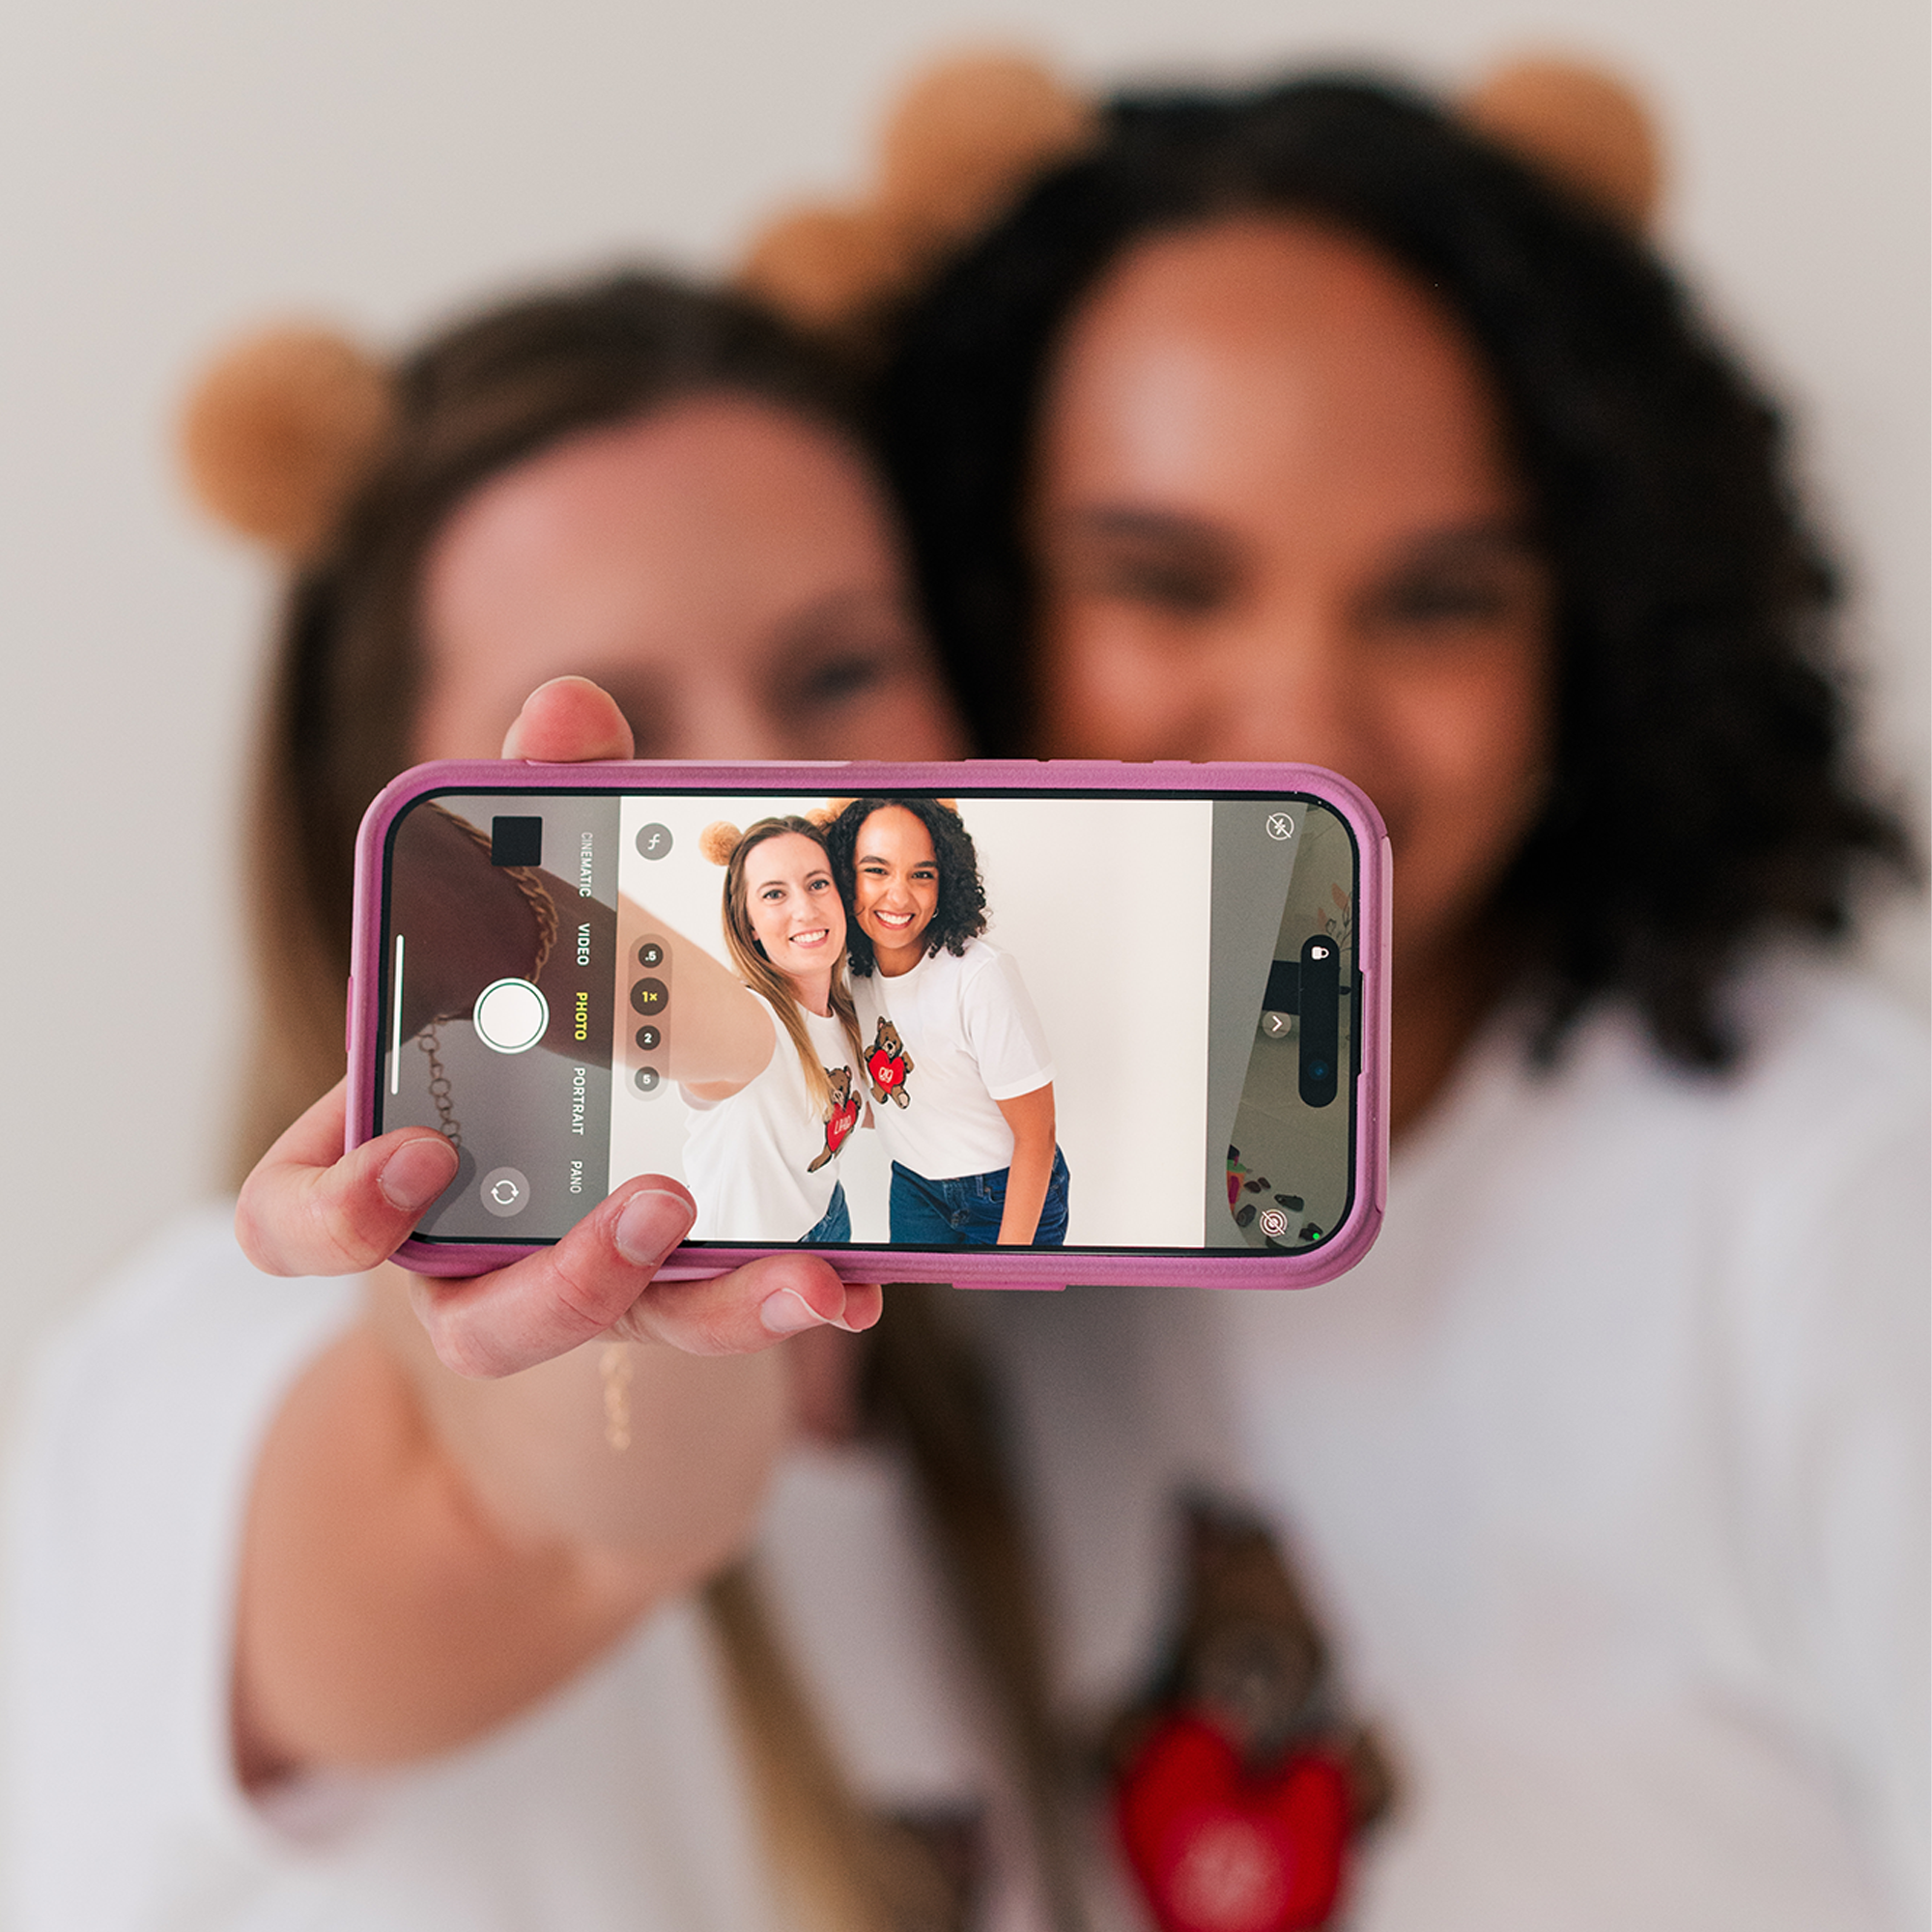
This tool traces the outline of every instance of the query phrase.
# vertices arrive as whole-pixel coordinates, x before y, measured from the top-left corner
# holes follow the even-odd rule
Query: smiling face
[[[923,939],[938,907],[939,870],[932,839],[924,824],[913,813],[896,806],[871,811],[860,828],[853,853],[856,921],[871,944],[881,974],[895,978],[917,964],[924,952]]]
[[[753,758],[881,755],[926,759],[959,754],[957,724],[910,611],[890,521],[863,462],[835,433],[768,403],[722,392],[672,405],[637,420],[573,437],[485,482],[451,514],[427,554],[420,611],[426,663],[412,748],[417,757],[494,757],[526,695],[553,675],[581,673],[610,690],[632,723],[638,756]]]
[[[813,1009],[823,1012],[826,1002],[814,992],[820,981],[826,983],[845,946],[845,916],[825,851],[815,841],[797,833],[781,833],[760,841],[746,857],[743,873],[744,915],[767,960],[782,976],[800,984]]]
[[[1074,316],[1049,388],[1031,521],[1042,576],[1044,747],[1056,755],[1302,760],[1337,769],[1368,790],[1388,821],[1397,857],[1397,957],[1432,970],[1466,937],[1543,800],[1549,740],[1549,576],[1527,537],[1527,504],[1505,450],[1496,402],[1471,347],[1426,293],[1364,244],[1303,221],[1251,217],[1162,236],[1128,252]]]

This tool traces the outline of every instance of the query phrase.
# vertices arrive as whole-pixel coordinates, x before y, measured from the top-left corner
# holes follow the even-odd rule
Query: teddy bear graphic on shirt
[[[914,1065],[895,1028],[890,1020],[880,1016],[874,1043],[867,1056],[867,1064],[873,1098],[882,1103],[888,1100],[902,1109],[909,1105],[908,1079]]]
[[[809,1165],[807,1172],[816,1172],[837,1154],[855,1127],[860,1110],[860,1102],[854,1092],[853,1073],[848,1065],[826,1070],[831,1090],[830,1108],[825,1118],[825,1147]]]

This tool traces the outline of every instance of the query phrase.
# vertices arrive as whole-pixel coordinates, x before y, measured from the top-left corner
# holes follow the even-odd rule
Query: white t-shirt
[[[1725,1081],[1662,1064],[1621,1012],[1592,1017],[1548,1076],[1529,1067],[1509,1027],[1494,1028],[1394,1164],[1382,1238],[1351,1275],[1292,1294],[1202,1293],[1188,1345],[1157,1344],[1132,1291],[970,1297],[1024,1426],[1059,1616],[1080,1703],[1098,1708],[1148,1634],[1144,1594],[1159,1448],[1177,1437],[1176,1406],[1226,1431],[1226,1476],[1288,1532],[1341,1660],[1354,1708],[1377,1723],[1402,1778],[1397,1816],[1366,1848],[1350,1932],[1847,1932],[1926,1926],[1928,1787],[1927,1037],[1921,1021],[1849,975],[1782,967],[1760,974],[1744,1000],[1756,1051]]]
[[[237,1788],[229,1748],[232,1609],[246,1496],[264,1432],[293,1380],[355,1319],[355,1282],[265,1280],[238,1252],[225,1207],[182,1224],[63,1336],[38,1369],[16,1464],[9,1568],[4,1911],[11,1932],[795,1932],[767,1869],[709,1621],[689,1598],[663,1606],[611,1655],[486,1742],[394,1775],[314,1778],[258,1807]],[[1045,1932],[1036,1914],[904,1468],[895,1454],[864,1448],[795,1454],[779,1472],[759,1558],[779,1626],[863,1803],[910,1813],[988,1802],[995,1853],[987,1932]]]
[[[1919,1024],[1847,978],[1778,974],[1759,986],[1761,1050],[1727,1083],[1663,1066],[1616,1013],[1588,1024],[1553,1075],[1538,1076],[1498,1029],[1395,1166],[1384,1240],[1352,1277],[1290,1296],[1123,1289],[960,1296],[1001,1372],[1041,1539],[1059,1698],[1072,1720],[1109,1714],[1145,1677],[1170,1612],[1175,1494],[1199,1482],[1258,1501],[1282,1525],[1320,1599],[1353,1704],[1376,1721],[1403,1778],[1399,1812],[1364,1854],[1350,1932],[1867,1932],[1926,1922],[1926,1038]],[[227,1761],[229,1630],[242,1510],[261,1434],[291,1380],[352,1315],[352,1286],[256,1277],[216,1214],[190,1224],[71,1327],[43,1364],[23,1429],[9,1569],[10,1932],[357,1932],[780,1931],[701,1612],[668,1605],[598,1666],[481,1746],[391,1776],[314,1789],[267,1817],[237,1794]],[[983,1789],[976,1720],[895,1463],[858,1453],[801,1460],[776,1487],[764,1543],[783,1628],[862,1792],[880,1805]],[[1093,1923],[1103,1932],[1143,1927],[1094,1836]],[[1009,1863],[983,1932],[1038,1925]]]
[[[775,1036],[772,1057],[758,1076],[726,1101],[705,1102],[679,1089],[691,1113],[684,1154],[687,1180],[698,1208],[692,1238],[750,1242],[797,1242],[824,1217],[838,1182],[838,1157],[861,1115],[861,1097],[851,1041],[838,1018],[804,1012],[808,1037],[833,1082],[835,1108],[830,1122],[809,1089],[796,1050],[767,1000],[752,993],[772,1019]]]
[[[899,977],[855,977],[852,984],[867,1057],[865,1072],[876,1125],[890,1157],[929,1179],[946,1179],[1003,1170],[1011,1164],[1013,1136],[996,1103],[1035,1092],[1054,1079],[1051,1053],[1015,962],[1001,950],[976,937],[958,956],[943,949]]]

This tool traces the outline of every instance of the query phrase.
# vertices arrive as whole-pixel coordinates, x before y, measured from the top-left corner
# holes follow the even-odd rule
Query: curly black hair
[[[986,929],[985,895],[973,839],[957,811],[936,798],[913,796],[892,797],[874,796],[850,801],[827,829],[825,841],[838,886],[849,913],[856,903],[856,846],[861,827],[875,810],[892,806],[908,811],[926,828],[938,864],[939,886],[936,909],[925,934],[925,957],[934,955],[943,948],[958,957],[968,942]],[[853,977],[870,977],[876,965],[872,945],[854,916],[847,919],[847,963]]]
[[[1042,177],[998,225],[947,267],[901,315],[878,396],[888,459],[908,521],[928,618],[985,753],[1032,752],[1036,585],[1021,528],[1038,404],[1068,315],[1124,250],[1148,236],[1247,213],[1304,214],[1360,237],[1428,286],[1464,327],[1494,379],[1557,588],[1556,772],[1547,807],[1509,868],[1491,912],[1517,932],[1547,1009],[1546,1050],[1593,999],[1617,990],[1634,1000],[1662,1049],[1688,1065],[1724,1065],[1736,1050],[1719,1010],[1724,980],[1748,946],[1776,930],[1844,932],[1861,860],[1914,871],[1912,844],[1893,814],[1862,793],[1850,772],[1845,706],[1825,647],[1836,575],[1789,486],[1779,415],[1707,330],[1671,276],[1641,242],[1418,96],[1375,80],[1319,75],[1246,93],[1167,93],[1116,99],[1094,149]]]

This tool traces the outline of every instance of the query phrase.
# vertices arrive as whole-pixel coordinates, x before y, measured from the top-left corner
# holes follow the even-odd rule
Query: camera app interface
[[[467,1242],[554,1240],[624,1179],[647,1172],[680,1179],[699,1205],[693,1241],[738,1247],[806,1243],[929,1249],[1003,1244],[1158,1252],[1307,1251],[1339,1228],[1350,1205],[1359,991],[1353,940],[1359,857],[1346,820],[1313,797],[893,793],[888,795],[449,791],[415,804],[391,828],[385,882],[384,1037],[376,1128],[429,1124],[459,1150],[458,1177],[419,1226],[422,1236]]]

